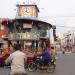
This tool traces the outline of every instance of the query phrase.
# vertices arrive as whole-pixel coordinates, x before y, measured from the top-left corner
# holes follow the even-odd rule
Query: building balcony
[[[24,33],[11,33],[8,35],[8,39],[11,40],[39,40],[39,36],[37,35],[33,35],[29,33],[28,34]]]
[[[43,35],[37,34],[25,33],[11,33],[9,34],[8,35],[8,39],[11,40],[39,40],[41,38],[46,38],[44,39],[49,38]]]

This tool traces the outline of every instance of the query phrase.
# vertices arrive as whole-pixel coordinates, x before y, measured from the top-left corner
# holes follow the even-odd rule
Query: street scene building
[[[14,19],[2,18],[0,21],[1,21],[0,30],[0,38],[6,43],[2,44],[1,45],[1,49],[3,46],[4,50],[4,54],[8,53],[10,49],[10,46],[14,46],[16,44],[21,44],[24,50],[32,50],[30,51],[40,50],[42,48],[47,46],[50,51],[50,35],[48,38],[47,33],[51,34],[49,33],[51,28],[55,31],[55,28],[49,23],[42,21],[38,19],[39,7],[38,9],[37,5],[33,4],[17,4],[16,7],[17,7],[17,11],[16,15]],[[54,35],[55,37],[55,32]]]
[[[0,3],[0,42],[0,75],[75,75],[75,4],[74,0],[35,0],[1,0]],[[18,1],[20,2],[17,2]]]
[[[66,51],[73,51],[74,53],[75,49],[75,32],[73,31],[69,31],[71,32],[68,32],[64,34],[63,35],[63,36],[61,40],[61,47],[64,47]]]

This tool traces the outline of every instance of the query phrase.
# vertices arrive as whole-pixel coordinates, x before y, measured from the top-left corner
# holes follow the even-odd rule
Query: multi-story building
[[[66,48],[67,51],[72,51],[72,50],[75,46],[75,32],[74,31],[72,32],[73,31],[66,33],[63,35],[63,39],[61,39],[61,45]]]
[[[54,27],[49,23],[39,20],[38,19],[38,14],[39,10],[37,6],[38,5],[32,4],[18,4],[16,5],[17,7],[17,13],[15,19],[12,20],[10,19],[2,21],[2,25],[6,26],[7,29],[4,28],[4,31],[7,32],[6,35],[8,38],[7,39],[9,42],[10,40],[13,46],[15,43],[20,43],[24,49],[32,50],[33,48],[37,49],[41,47],[44,48],[42,47],[48,46],[50,49],[50,37],[51,36],[47,37],[47,31],[50,32],[50,28]],[[4,27],[0,28],[3,29],[3,28]]]

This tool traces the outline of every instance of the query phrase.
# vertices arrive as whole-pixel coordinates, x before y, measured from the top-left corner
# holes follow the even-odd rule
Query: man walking
[[[25,70],[24,65],[25,63],[24,62],[26,61],[26,57],[25,53],[23,53],[21,49],[21,45],[19,44],[15,46],[15,50],[16,50],[14,53],[10,54],[10,55],[5,61],[6,63],[10,62],[11,66],[11,70],[10,75],[27,75]]]

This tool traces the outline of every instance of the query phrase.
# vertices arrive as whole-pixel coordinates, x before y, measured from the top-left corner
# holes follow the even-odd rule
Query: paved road
[[[69,53],[63,54],[59,53],[59,57],[57,61],[56,62],[56,71],[55,72],[51,74],[52,73],[47,73],[44,71],[40,71],[32,72],[28,72],[28,75],[75,75],[75,54]],[[0,68],[0,75],[8,75],[8,74],[10,70],[5,68]]]

